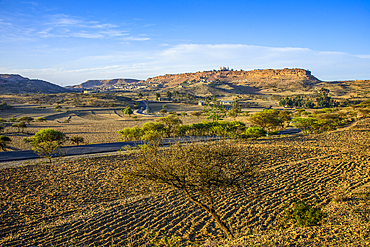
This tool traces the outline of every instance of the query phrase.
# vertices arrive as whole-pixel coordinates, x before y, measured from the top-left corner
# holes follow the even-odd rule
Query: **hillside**
[[[88,89],[95,88],[104,89],[121,88],[129,86],[131,84],[136,84],[140,82],[140,80],[132,79],[110,79],[108,80],[89,80],[80,84],[75,86],[71,86],[70,88],[81,89]]]
[[[69,90],[67,89],[43,80],[31,79],[19,75],[11,74],[0,74],[0,93],[58,93],[69,92]]]

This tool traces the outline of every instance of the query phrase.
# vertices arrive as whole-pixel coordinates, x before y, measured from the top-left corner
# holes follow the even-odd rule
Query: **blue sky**
[[[203,1],[199,0],[157,1],[140,0],[130,1],[65,0],[61,1],[31,0],[0,0],[0,73],[20,74],[26,77],[46,80],[59,85],[75,85],[90,79],[136,78],[145,79],[159,75],[210,70],[225,66],[235,69],[265,69],[300,68],[309,69],[318,79],[327,80],[370,79],[370,0],[334,1],[275,1],[271,0],[241,1]]]

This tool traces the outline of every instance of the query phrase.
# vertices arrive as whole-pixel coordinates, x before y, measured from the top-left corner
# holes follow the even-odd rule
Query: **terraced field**
[[[128,198],[120,183],[120,171],[134,162],[128,154],[80,159],[47,165],[38,164],[0,170],[1,215],[0,238],[0,246],[135,246],[148,244],[149,240],[144,234],[147,230],[180,237],[185,241],[201,243],[211,246],[219,246],[223,244],[231,246],[247,246],[251,244],[269,244],[273,246],[315,246],[319,245],[338,246],[348,245],[365,246],[369,244],[369,203],[359,195],[369,188],[370,158],[368,149],[370,142],[370,120],[363,120],[345,129],[318,135],[285,137],[270,139],[262,139],[251,142],[237,142],[233,145],[241,145],[248,157],[259,160],[258,175],[247,182],[245,192],[221,191],[216,203],[223,218],[240,238],[232,244],[223,240],[225,236],[217,227],[209,215],[188,201],[177,191],[169,190],[162,194],[146,194]],[[321,206],[329,215],[322,226],[302,228],[292,226],[287,229],[277,228],[284,214],[283,209],[298,197],[305,198],[311,203]],[[332,200],[341,195],[345,200]]]

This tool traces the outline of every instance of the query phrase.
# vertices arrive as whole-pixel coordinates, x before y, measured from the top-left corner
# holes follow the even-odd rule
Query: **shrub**
[[[196,111],[194,112],[192,112],[191,115],[199,118],[202,114],[202,112]]]
[[[245,130],[243,137],[246,138],[258,138],[264,136],[266,136],[267,133],[262,127],[252,126]]]
[[[129,128],[124,128],[123,130],[117,131],[121,136],[119,137],[124,141],[131,141],[140,140],[143,134],[143,130],[140,128],[136,126],[135,127]]]
[[[167,137],[170,137],[172,133],[174,128],[179,125],[183,123],[182,122],[177,116],[173,115],[170,115],[166,117],[162,117],[157,120],[157,122],[163,123],[166,126],[165,131],[167,135]]]
[[[161,109],[160,112],[163,116],[167,113],[167,110],[165,109]]]
[[[37,119],[36,117],[36,122],[46,122],[47,121],[46,118],[42,117],[38,117]]]
[[[7,144],[11,142],[11,139],[9,137],[2,135],[0,137],[0,148],[4,151],[6,151],[6,148]]]
[[[22,131],[23,134],[24,129],[27,128],[27,124],[26,126],[25,122],[19,122],[21,123],[16,123],[12,124],[12,128],[13,127],[18,129],[18,132]]]
[[[76,145],[80,145],[79,144],[84,142],[84,138],[80,136],[74,136],[69,139],[69,140]]]
[[[30,122],[34,121],[34,118],[26,116],[24,116],[17,119],[18,122],[27,122],[25,123],[30,124]]]
[[[141,138],[143,140],[151,140],[163,138],[163,136],[166,130],[166,128],[164,124],[156,122],[146,122],[148,123],[144,123],[143,128],[142,126],[143,134]]]
[[[288,208],[284,209],[287,219],[292,221],[298,226],[304,227],[305,226],[313,226],[320,225],[325,215],[321,210],[320,208],[315,208],[310,205],[309,205],[303,200],[298,200],[294,202],[293,202],[291,206]]]

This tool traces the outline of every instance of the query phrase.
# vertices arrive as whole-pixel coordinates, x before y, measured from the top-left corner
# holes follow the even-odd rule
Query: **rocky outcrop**
[[[190,83],[215,83],[215,82],[254,86],[260,87],[291,83],[294,82],[303,82],[307,84],[314,84],[320,82],[320,80],[313,76],[310,71],[302,69],[296,69],[298,68],[291,69],[285,68],[287,69],[260,69],[249,71],[245,71],[241,70],[237,71],[229,70],[221,70],[205,71],[201,72],[159,76],[147,79],[146,83],[166,83],[169,85],[178,85],[186,81]]]
[[[43,80],[30,79],[16,74],[0,74],[0,93],[60,93],[69,92],[69,90],[67,89]]]

